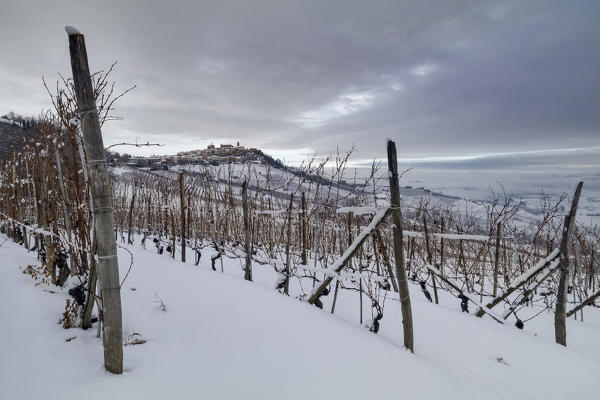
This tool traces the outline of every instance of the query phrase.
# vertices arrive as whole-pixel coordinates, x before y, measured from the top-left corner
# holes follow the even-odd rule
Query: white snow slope
[[[357,323],[357,300],[345,291],[341,293],[335,315],[278,293],[271,288],[275,278],[269,267],[255,266],[255,283],[244,282],[238,260],[225,260],[225,274],[210,270],[208,257],[199,267],[175,261],[150,249],[133,246],[135,262],[122,290],[124,336],[138,331],[148,343],[124,347],[125,372],[119,377],[103,371],[101,340],[95,337],[96,330],[63,329],[57,322],[64,308],[67,289],[37,287],[29,276],[21,273],[24,267],[37,262],[34,256],[7,240],[0,248],[0,399],[74,398],[97,399],[388,399],[599,399],[600,393],[597,384],[600,371],[600,311],[586,308],[585,322],[568,320],[568,349],[553,343],[552,314],[544,313],[526,326],[524,331],[461,313],[456,298],[442,296],[442,305],[429,304],[416,287],[411,287],[415,333],[415,355],[402,348],[401,318],[397,301],[388,300],[380,334],[374,335]],[[120,249],[120,274],[125,275],[130,256]],[[166,304],[166,311],[159,310],[158,298]]]

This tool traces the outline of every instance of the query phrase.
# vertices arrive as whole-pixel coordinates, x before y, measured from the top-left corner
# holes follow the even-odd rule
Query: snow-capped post
[[[247,185],[247,180],[244,180],[242,187],[242,197],[243,219],[244,224],[245,246],[245,280],[252,281],[252,276],[251,255],[252,251],[250,241],[250,234],[249,221],[248,208]]]
[[[92,209],[97,240],[98,270],[103,301],[103,314],[104,322],[103,329],[104,361],[105,367],[110,373],[121,374],[123,370],[122,315],[118,264],[116,243],[113,237],[114,227],[114,217],[110,184],[104,152],[103,142],[90,74],[84,37],[78,30],[72,27],[65,27],[68,37],[73,78],[81,127],[87,158],[92,199]]]
[[[181,261],[185,263],[186,259],[185,246],[185,237],[186,239],[185,231],[186,211],[185,194],[184,177],[184,173],[182,170],[179,175],[180,196],[181,220]]]
[[[499,221],[497,224],[496,234],[495,251],[493,279],[493,297],[496,297],[497,293],[498,283],[499,261],[500,257],[500,242],[501,228],[501,224]]]
[[[579,182],[575,191],[572,201],[570,212],[565,218],[560,246],[560,258],[559,269],[560,273],[555,312],[555,339],[556,343],[566,346],[566,310],[567,284],[569,273],[570,244],[574,226],[577,208],[582,188],[583,182]]]
[[[389,174],[390,204],[392,211],[394,253],[399,292],[399,296],[401,301],[401,308],[403,320],[404,344],[407,349],[414,353],[412,313],[406,273],[403,243],[402,222],[402,215],[400,205],[400,196],[396,149],[395,142],[388,139],[387,144],[387,150]]]

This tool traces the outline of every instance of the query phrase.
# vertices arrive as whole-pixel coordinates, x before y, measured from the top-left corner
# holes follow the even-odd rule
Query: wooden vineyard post
[[[132,196],[130,206],[128,220],[128,234],[127,243],[129,244],[133,244],[133,237],[132,232],[134,205],[135,205],[136,191],[134,186],[132,193]]]
[[[336,283],[334,291],[334,295],[331,308],[331,314],[334,314],[336,305],[339,288],[340,283],[339,279],[336,279]],[[341,258],[344,254],[343,250],[341,232],[339,232],[340,256]],[[333,236],[334,240],[335,238],[335,233]],[[333,250],[335,251],[335,245]],[[349,246],[351,245],[350,243]]]
[[[182,170],[179,175],[180,196],[181,220],[181,261],[185,263],[186,259],[185,245],[185,241],[186,235],[185,236],[186,209],[185,196],[184,177],[184,173]]]
[[[87,287],[88,291],[83,308],[82,325],[82,329],[86,330],[91,327],[91,319],[95,298],[97,279],[97,268],[94,256],[97,246],[96,247],[97,240],[94,228],[93,219],[90,220],[91,226],[91,235],[89,244],[90,248],[89,259],[89,267],[90,269],[88,283]],[[82,140],[79,135],[75,135],[78,151],[83,172],[85,192],[89,186],[89,180],[86,159],[82,143]],[[88,197],[90,211],[92,209],[91,198]],[[98,327],[100,327],[100,318],[99,320]],[[99,310],[99,315],[100,317],[101,310]]]
[[[171,210],[170,217],[171,215],[172,240],[171,251],[171,255],[173,259],[175,259],[176,247],[176,236],[175,219],[173,210]]]
[[[307,244],[306,209],[306,197],[304,192],[301,192],[301,205],[302,211],[301,218],[302,240],[301,265],[307,265],[307,254],[306,250]]]
[[[423,214],[423,222],[425,238],[426,251],[428,259],[427,262],[434,267],[433,262],[433,257],[430,245],[429,235],[427,223],[426,213],[424,209]],[[431,276],[434,293],[435,304],[439,304],[439,300],[435,275],[430,272],[429,275]]]
[[[559,269],[560,273],[555,312],[555,337],[556,343],[566,346],[566,311],[567,289],[569,270],[570,244],[573,231],[578,203],[580,196],[583,182],[579,182],[576,189],[572,202],[570,212],[565,218],[562,237],[560,245],[560,258]]]
[[[360,316],[359,321],[362,326],[363,320],[363,279],[361,275],[359,278],[359,292]],[[361,260],[362,253],[362,249],[358,254],[358,264],[359,274],[362,275],[362,258]],[[360,232],[360,224],[359,219],[360,218],[356,217],[357,232]]]
[[[497,224],[496,236],[495,249],[494,268],[493,275],[494,273],[493,280],[493,297],[497,297],[498,279],[499,266],[500,252],[500,240],[501,228],[501,224],[499,221]]]
[[[187,232],[186,233],[186,237],[191,240],[192,234],[191,236],[192,218],[191,195],[190,192],[189,194],[188,192],[186,207],[186,214],[187,212],[186,219],[186,228]]]
[[[165,203],[165,206],[163,206],[164,216],[163,220],[164,224],[163,229],[163,235],[165,238],[165,240],[168,240],[168,207]]]
[[[284,294],[289,295],[289,284],[291,273],[291,257],[290,250],[292,229],[291,228],[292,220],[292,216],[293,200],[294,196],[293,193],[290,196],[290,201],[288,210],[287,221],[286,248],[285,246],[286,258],[285,276],[286,275],[285,281]]]
[[[442,236],[440,240],[440,262],[439,266],[440,274],[444,276],[444,246],[445,242],[444,241],[444,237]],[[440,233],[444,234],[444,218],[442,215],[441,220],[441,222]]]
[[[76,265],[74,261],[74,254],[71,243],[72,243],[72,229],[69,214],[66,194],[59,153],[58,147],[56,147],[54,153],[58,180],[61,193],[62,197],[62,206],[64,219],[65,223],[65,227],[67,231],[67,237],[69,244],[69,248],[71,276],[73,276],[77,273],[76,269]]]
[[[242,185],[242,199],[243,215],[244,225],[245,247],[245,274],[244,278],[248,281],[252,281],[251,251],[249,222],[248,207],[247,186],[247,182],[245,179]]]
[[[114,229],[114,216],[110,183],[106,163],[102,136],[89,69],[84,37],[79,31],[71,27],[65,27],[68,37],[72,70],[80,122],[87,159],[90,181],[89,181],[97,242],[98,270],[103,301],[103,317],[104,321],[103,330],[104,360],[105,368],[112,373],[121,374],[123,370],[122,317],[119,274],[116,243],[113,237]]]
[[[402,222],[402,215],[400,207],[400,197],[396,147],[394,141],[388,139],[387,148],[389,175],[389,184],[391,200],[390,204],[392,211],[394,253],[400,301],[403,320],[404,342],[405,347],[414,353],[412,311],[406,273],[403,243]]]

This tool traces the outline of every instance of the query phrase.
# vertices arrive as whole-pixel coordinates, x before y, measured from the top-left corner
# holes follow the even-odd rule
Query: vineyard
[[[91,157],[86,146],[87,112],[78,105],[76,82],[64,78],[49,92],[54,110],[41,116],[21,144],[5,155],[0,168],[0,227],[3,234],[36,255],[43,268],[29,270],[30,275],[51,285],[70,288],[62,322],[64,328],[97,328],[99,336],[107,314],[115,309],[105,290],[121,290],[131,271],[142,269],[131,250],[142,248],[163,259],[170,258],[195,267],[209,259],[213,274],[224,273],[224,264],[236,266],[232,273],[249,281],[259,272],[273,290],[332,314],[343,299],[355,299],[354,321],[376,335],[385,323],[390,303],[401,304],[405,347],[412,351],[419,348],[419,337],[413,333],[409,287],[417,287],[425,300],[438,305],[441,297],[451,298],[456,310],[520,329],[543,313],[556,313],[556,342],[567,346],[564,317],[585,320],[586,306],[596,307],[595,300],[600,297],[599,264],[600,228],[585,224],[576,219],[577,203],[584,186],[581,182],[572,197],[565,195],[555,203],[542,197],[539,214],[526,213],[519,201],[503,191],[491,193],[488,202],[455,201],[399,187],[403,174],[397,168],[395,142],[388,141],[388,166],[374,162],[368,176],[353,176],[349,164],[354,150],[309,160],[295,168],[283,168],[258,161],[212,165],[199,163],[180,165],[165,171],[116,166],[108,169],[111,178],[99,183],[111,195],[103,197],[107,204],[100,208],[92,187],[98,183],[97,165],[107,168],[108,150],[103,158]],[[97,223],[103,207],[114,214],[114,231],[108,232],[115,245],[131,254],[129,264],[118,266],[127,273],[117,286],[102,286],[109,277],[99,265],[114,256],[99,253],[103,238]],[[120,98],[108,78],[111,69],[90,76],[99,125],[111,121],[114,102]]]
[[[398,290],[391,220],[381,220],[368,234],[341,270],[336,262],[373,220],[390,208],[389,187],[380,165],[374,164],[370,174],[348,186],[350,152],[317,161],[313,159],[291,173],[256,162],[218,166],[184,165],[169,171],[152,171],[124,167],[112,169],[112,202],[115,218],[115,240],[120,244],[136,242],[162,256],[198,264],[201,257],[211,257],[214,270],[220,271],[223,257],[239,259],[242,272],[247,264],[271,269],[278,275],[273,287],[301,300],[309,300],[320,283],[330,277],[334,280],[312,301],[322,307],[324,299],[333,313],[337,297],[349,292],[357,292],[361,300],[356,312],[359,323],[369,323],[373,315],[381,325],[387,292]],[[558,287],[559,247],[562,235],[567,196],[556,203],[544,202],[540,216],[529,224],[518,218],[521,203],[502,193],[481,204],[470,203],[463,210],[430,196],[410,196],[401,202],[403,248],[409,282],[422,288],[424,296],[437,302],[439,291],[449,291],[459,299],[456,304],[466,310],[469,303],[478,311],[501,305],[488,313],[499,322],[521,325],[544,309],[554,307]],[[46,115],[35,135],[29,137],[2,163],[2,230],[31,251],[36,251],[52,282],[62,286],[70,274],[87,283],[86,293],[95,293],[96,280],[89,179],[75,105],[67,90],[59,90],[55,98],[56,113]],[[598,296],[599,285],[597,275],[599,233],[597,227],[574,224],[567,300],[571,309]],[[94,296],[87,297],[82,325],[89,327]],[[97,80],[98,94],[106,87],[106,80]]]

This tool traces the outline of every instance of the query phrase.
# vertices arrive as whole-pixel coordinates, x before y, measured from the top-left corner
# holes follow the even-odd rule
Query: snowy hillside
[[[224,273],[211,270],[209,257],[204,256],[199,266],[173,260],[167,255],[158,255],[151,245],[145,250],[138,244],[127,246],[133,255],[133,266],[122,288],[124,327],[123,337],[138,333],[147,343],[125,346],[123,376],[115,376],[105,371],[102,364],[102,343],[96,336],[96,330],[64,329],[57,323],[69,289],[77,283],[69,280],[64,289],[37,284],[22,271],[27,265],[39,263],[34,256],[2,235],[0,239],[0,316],[3,326],[0,342],[0,382],[3,399],[64,398],[111,399],[236,399],[408,398],[413,399],[598,399],[597,379],[600,368],[600,309],[587,307],[584,313],[584,322],[568,319],[568,348],[554,344],[553,314],[545,312],[520,331],[509,325],[502,326],[490,319],[481,319],[460,312],[459,301],[443,291],[438,305],[427,302],[416,285],[411,285],[415,338],[415,355],[403,350],[399,304],[391,292],[379,335],[371,333],[357,322],[358,295],[345,294],[338,301],[335,316],[272,289],[277,276],[269,266],[254,265],[254,283],[244,282],[240,260],[224,258]],[[122,278],[127,272],[131,257],[127,251],[119,249],[119,261]]]
[[[482,226],[486,225],[487,213],[492,201],[492,189],[503,201],[502,182],[486,175],[487,181],[478,177],[469,176],[467,187],[451,186],[450,182],[462,182],[464,177],[451,176],[411,171],[400,180],[403,204],[408,214],[417,209],[423,201],[434,207],[440,207],[458,215],[467,214],[477,218]],[[263,164],[255,162],[251,164],[232,163],[215,166],[211,165],[189,164],[172,166],[168,171],[152,171],[151,173],[177,181],[179,171],[185,171],[192,174],[208,174],[223,187],[230,182],[241,192],[241,183],[248,177],[250,190],[268,188],[272,195],[284,200],[292,193],[315,190],[315,182],[304,180],[291,172],[273,167],[268,168]],[[510,181],[506,188],[508,197],[512,198],[512,204],[522,203],[514,217],[512,221],[521,226],[531,224],[538,225],[542,222],[545,203],[557,203],[564,194],[571,195],[577,181],[575,176],[555,178],[552,186],[547,181],[536,184],[532,179],[524,180],[526,190]],[[581,223],[593,225],[600,223],[600,188],[599,184],[600,174],[586,176],[580,208],[577,218]],[[357,192],[364,190],[373,192],[369,182],[363,190],[368,171],[359,169],[347,168],[342,177],[343,183],[337,187],[336,177],[330,174],[328,178],[339,193],[339,198],[352,201]],[[380,205],[388,201],[388,180],[386,172],[383,167],[375,177],[377,198]],[[124,176],[137,173],[138,170],[127,167],[110,168],[113,175]],[[323,188],[323,198],[327,193],[327,189]],[[372,205],[373,198],[367,200]],[[342,200],[341,205],[349,205]]]

